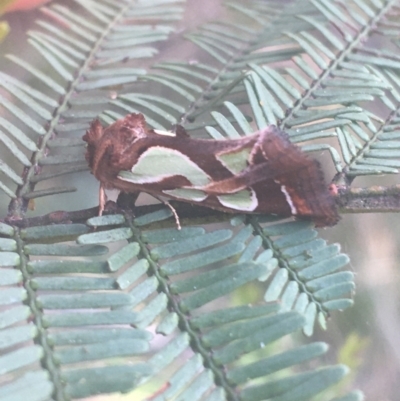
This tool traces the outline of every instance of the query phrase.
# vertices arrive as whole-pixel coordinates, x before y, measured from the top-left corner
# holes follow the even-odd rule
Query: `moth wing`
[[[208,174],[195,163],[187,156],[181,152],[171,148],[160,146],[152,146],[147,149],[141,154],[136,163],[132,166],[131,171],[124,175],[123,179],[136,184],[157,184],[161,187],[164,179],[169,179],[169,183],[175,177],[185,177],[185,182],[194,187],[206,186],[212,181]],[[175,186],[178,187],[178,182]],[[122,179],[121,175],[118,176]]]
[[[335,199],[329,191],[328,186],[325,181],[323,172],[319,162],[309,157],[297,146],[290,142],[288,135],[273,126],[270,126],[261,132],[258,147],[255,154],[254,159],[260,158],[270,160],[269,168],[274,177],[275,183],[280,185],[289,202],[292,206],[298,216],[310,216],[318,227],[335,225],[339,219]]]
[[[263,181],[273,178],[275,174],[268,170],[268,163],[264,163],[256,165],[249,166],[241,173],[226,179],[213,182],[206,186],[201,189],[209,195],[219,195],[230,194],[238,192],[244,189],[252,186]]]

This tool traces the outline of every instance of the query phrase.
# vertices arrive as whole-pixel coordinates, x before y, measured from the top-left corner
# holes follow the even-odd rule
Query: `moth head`
[[[98,173],[106,168],[108,171],[113,167],[117,168],[122,155],[136,140],[147,137],[148,131],[145,120],[143,115],[132,113],[105,128],[103,127],[98,119],[93,121],[83,138],[87,143],[87,148],[85,157],[93,174],[97,177]]]
[[[139,113],[133,113],[129,114],[122,119],[117,121],[107,129],[113,129],[124,134],[125,140],[129,140],[129,139],[133,140],[139,138],[144,138],[148,134],[148,130],[146,122],[143,114]]]

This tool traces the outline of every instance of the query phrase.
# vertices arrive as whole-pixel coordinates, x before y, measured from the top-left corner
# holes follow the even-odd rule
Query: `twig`
[[[379,213],[400,212],[400,185],[395,185],[390,187],[374,186],[366,188],[351,188],[343,186],[337,186],[337,190],[336,201],[339,207],[341,213]],[[64,211],[57,211],[41,216],[26,218],[7,218],[1,221],[22,228],[55,224],[75,223],[83,222],[92,217],[98,216],[99,210],[98,206],[93,208],[70,212]],[[187,224],[199,224],[207,222],[216,222],[228,220],[232,215],[211,209],[180,202],[171,202],[175,210],[181,221],[186,220]],[[159,210],[164,206],[159,204],[132,207],[124,204],[123,209],[132,209],[136,217]],[[114,202],[108,201],[105,206],[104,214],[113,214],[121,211],[121,208]],[[168,227],[175,224],[169,221],[165,223]]]
[[[390,186],[391,187],[374,186],[366,188],[361,188],[337,187],[338,193],[337,198],[337,202],[342,213],[379,213],[400,212],[400,185]]]

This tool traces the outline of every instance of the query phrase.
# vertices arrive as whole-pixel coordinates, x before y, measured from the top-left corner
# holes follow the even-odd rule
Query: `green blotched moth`
[[[269,214],[275,214],[283,216],[294,216],[311,219],[318,227],[331,226],[337,223],[339,218],[334,197],[325,183],[322,171],[318,162],[310,158],[295,145],[290,142],[287,135],[272,125],[240,139],[212,140],[191,138],[181,126],[177,126],[175,133],[169,133],[148,129],[143,114],[130,114],[104,129],[99,120],[94,120],[83,138],[87,143],[86,159],[92,172],[101,183],[101,190],[115,188],[125,192],[145,192],[161,200],[177,200],[208,207],[226,212]],[[100,200],[100,207],[104,207],[104,200]]]

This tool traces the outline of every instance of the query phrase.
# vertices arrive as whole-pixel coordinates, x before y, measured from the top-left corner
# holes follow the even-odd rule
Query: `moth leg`
[[[179,230],[181,230],[181,226],[179,217],[174,207],[167,201],[163,200],[162,202],[170,209],[174,216],[178,231]]]
[[[153,194],[152,195],[150,195],[161,202],[167,206],[171,211],[172,212],[175,219],[176,225],[178,230],[181,230],[181,226],[179,217],[175,209],[167,200],[159,198]]]
[[[100,184],[99,191],[99,216],[102,216],[103,213],[105,208],[105,205],[107,201],[107,197],[105,191],[105,190],[102,184]]]
[[[123,210],[129,211],[133,211],[134,210],[136,201],[140,193],[141,192],[131,192],[127,193],[127,192],[120,191],[119,195],[118,195],[116,203],[117,203],[117,206]]]

